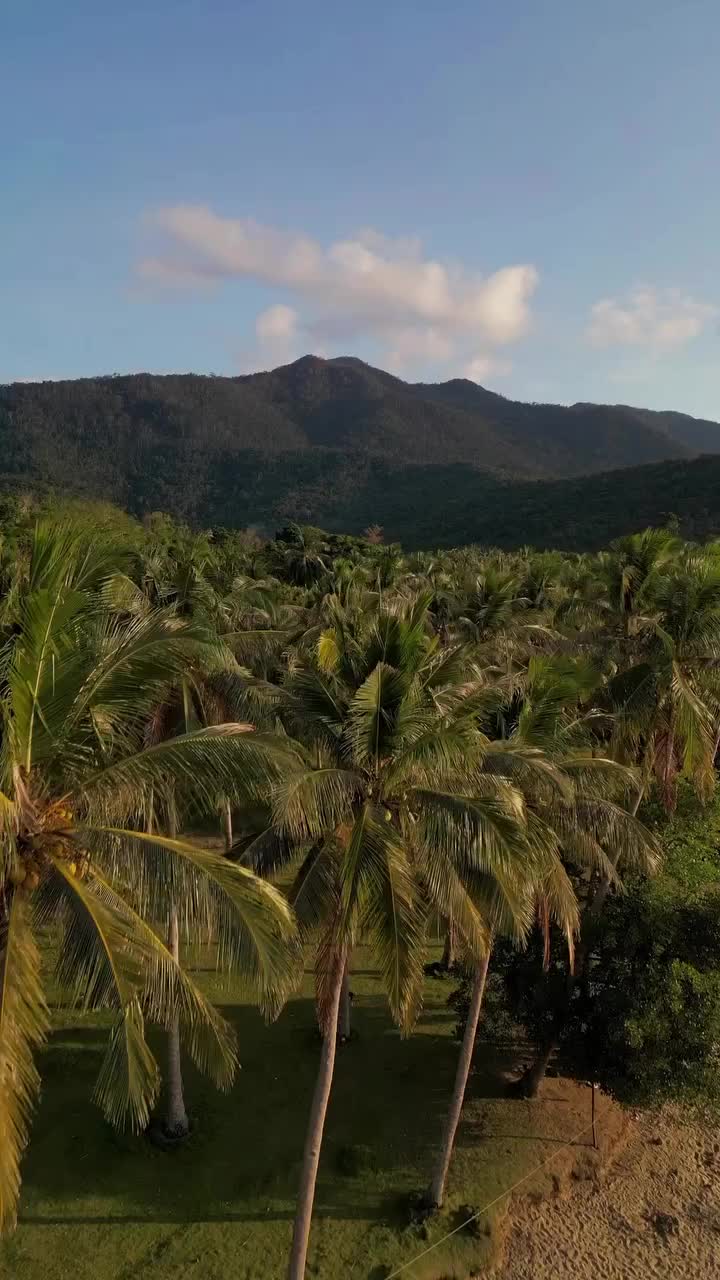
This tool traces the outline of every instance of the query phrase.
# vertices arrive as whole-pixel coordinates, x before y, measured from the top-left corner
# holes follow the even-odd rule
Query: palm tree
[[[276,630],[280,617],[276,590],[282,584],[232,575],[229,587],[218,567],[216,555],[207,534],[196,535],[180,528],[170,542],[150,549],[141,570],[142,594],[132,603],[137,612],[146,613],[154,600],[168,603],[174,615],[191,623],[199,638],[179,680],[168,680],[145,731],[147,746],[199,728],[250,719],[254,724],[271,721],[275,690],[239,664],[233,651],[239,650],[267,669],[280,639],[287,644],[292,634]],[[166,1133],[177,1140],[189,1133],[189,1122],[184,1099],[180,1027],[176,1018],[168,1030]],[[218,794],[226,854],[231,854],[234,845],[232,799]],[[179,960],[180,939],[176,902],[170,901],[168,908],[169,947],[175,959]],[[160,815],[167,835],[176,836],[183,809],[175,795],[167,811]],[[284,625],[292,622],[297,633],[297,621],[291,612]],[[241,622],[249,622],[251,629],[233,630]],[[268,644],[268,628],[272,625],[272,638]],[[227,574],[227,557],[222,567]]]
[[[559,717],[571,698],[575,702],[582,687],[596,683],[588,671],[573,664],[536,659],[530,664],[519,699],[515,694],[503,707],[502,689],[498,687],[499,702],[484,719],[484,730],[502,735],[486,739],[482,770],[491,776],[500,777],[516,792],[516,804],[524,816],[526,856],[513,866],[511,877],[503,864],[470,884],[486,922],[489,942],[479,964],[475,965],[469,1009],[459,1056],[453,1092],[425,1202],[431,1211],[443,1205],[445,1188],[464,1099],[482,1007],[493,939],[504,932],[519,944],[525,942],[534,914],[538,914],[547,937],[552,920],[565,932],[571,954],[579,921],[575,895],[561,859],[563,841],[560,833],[574,802],[574,783],[559,751]],[[585,757],[574,756],[572,766],[576,771],[588,766]]]
[[[319,930],[316,973],[323,1047],[306,1140],[289,1272],[290,1280],[304,1276],[316,1177],[333,1073],[343,979],[348,953],[361,935],[371,940],[394,1018],[405,1033],[412,1027],[421,993],[426,926],[431,908],[453,918],[461,931],[468,955],[480,959],[488,950],[488,928],[475,900],[494,868],[512,880],[513,868],[536,855],[528,838],[520,793],[503,777],[482,767],[487,744],[475,725],[480,694],[471,699],[460,676],[467,665],[460,650],[443,651],[429,631],[426,599],[397,615],[387,611],[330,629],[321,637],[321,666],[306,664],[290,678],[286,690],[290,719],[307,748],[306,769],[280,786],[275,800],[274,829],[258,839],[269,860],[282,858],[281,845],[301,847],[304,855],[290,896],[302,928]]]
[[[274,562],[286,580],[300,586],[310,586],[327,578],[329,572],[326,547],[320,540],[320,531],[310,529],[291,522],[279,535],[273,549]]]
[[[20,1185],[20,1162],[40,1081],[33,1054],[48,1033],[49,1016],[41,979],[39,930],[50,926],[58,936],[58,979],[72,1002],[83,1009],[110,1009],[114,1021],[94,1095],[110,1121],[144,1128],[158,1093],[161,1075],[145,1036],[146,1020],[168,1027],[178,1018],[192,1058],[222,1087],[228,1087],[237,1065],[233,1031],[207,1002],[148,921],[167,917],[168,901],[178,903],[178,932],[217,940],[219,961],[246,976],[267,1008],[273,1007],[291,983],[293,922],[287,902],[267,882],[190,842],[147,830],[152,812],[168,812],[178,792],[199,810],[215,807],[219,791],[234,797],[261,792],[292,765],[291,751],[242,723],[194,731],[148,747],[143,739],[148,718],[168,680],[180,679],[197,640],[186,622],[161,609],[138,617],[119,617],[105,606],[108,584],[119,566],[116,551],[96,537],[91,547],[73,529],[39,526],[34,536],[27,582],[19,597],[13,640],[5,649],[0,677],[0,817],[3,838],[0,847],[0,1228],[14,1225]]]
[[[609,604],[620,618],[624,635],[629,636],[634,629],[639,608],[646,602],[659,573],[669,568],[677,560],[681,545],[680,540],[673,531],[663,528],[648,528],[641,532],[623,537],[611,543],[610,553],[601,560],[601,571],[605,582]]]
[[[153,712],[145,733],[145,746],[152,747],[181,735],[185,736],[202,728],[246,721],[248,710],[253,709],[253,723],[257,722],[257,709],[268,696],[262,689],[258,692],[250,675],[237,665],[232,655],[212,633],[198,632],[204,638],[188,653],[184,671],[176,681],[168,681]],[[187,1135],[189,1126],[183,1091],[181,1059],[181,1029],[179,1020],[175,1018],[168,1031],[167,1115],[165,1125],[166,1133],[177,1140]],[[186,800],[181,805],[176,791],[171,797],[164,813],[154,806],[153,823],[160,817],[161,825],[169,836],[176,838],[183,815],[190,821],[195,815]],[[217,802],[222,810],[226,854],[231,854],[233,846],[232,799],[219,788]],[[171,899],[168,905],[169,946],[175,961],[180,960],[180,934],[177,902]],[[250,790],[246,798],[253,798]]]
[[[564,928],[569,945],[568,1001],[585,963],[588,910],[604,884],[608,889],[619,882],[618,869],[651,872],[657,864],[657,845],[637,818],[638,772],[614,758],[606,715],[598,703],[604,696],[600,673],[585,660],[558,656],[533,658],[504,706],[495,718],[514,753],[502,767],[512,770],[523,761],[522,747],[538,749],[564,786],[549,791],[541,771],[519,777],[529,814],[555,836],[558,855],[574,869],[588,897],[575,906],[542,885],[534,891],[545,938],[545,961],[549,961],[549,930],[551,919]],[[523,1091],[529,1096],[536,1094],[561,1031],[563,1012],[522,1081]],[[581,942],[576,948],[570,924],[571,913],[582,930]],[[504,754],[501,742],[496,744],[500,760]]]
[[[518,575],[513,571],[488,562],[464,591],[457,608],[457,625],[460,632],[477,642],[506,628],[516,613],[528,606],[528,600],[520,594],[521,584]]]
[[[685,556],[680,565],[656,577],[650,601],[651,617],[635,641],[629,664],[608,683],[608,705],[614,716],[613,750],[617,756],[638,763],[643,778],[639,796],[654,775],[667,810],[674,808],[679,775],[690,778],[702,799],[708,796],[715,784],[714,762],[720,718],[720,566],[714,556],[695,552]]]

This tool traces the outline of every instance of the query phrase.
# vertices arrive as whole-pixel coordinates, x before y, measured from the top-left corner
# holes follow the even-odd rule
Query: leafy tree
[[[717,1049],[720,1033],[720,877],[716,850],[720,819],[717,802],[700,813],[690,787],[684,787],[678,814],[669,822],[658,816],[655,824],[663,838],[666,857],[662,872],[654,879],[630,876],[622,893],[610,899],[587,939],[587,962],[567,1010],[566,972],[559,940],[554,939],[551,961],[543,971],[540,961],[542,939],[536,934],[525,956],[507,950],[499,957],[498,970],[504,977],[507,1014],[537,1041],[544,1042],[562,1010],[562,1031],[555,1045],[562,1072],[594,1081],[625,1105],[654,1106],[672,1100],[716,1108],[720,1099],[720,1062]]]
[[[4,653],[1,690],[0,816],[3,830],[0,860],[0,1223],[4,1229],[14,1224],[20,1181],[20,1162],[39,1080],[33,1054],[48,1033],[49,1017],[43,989],[38,932],[50,925],[57,936],[58,978],[73,1004],[84,1009],[110,1008],[115,1019],[94,1095],[110,1121],[143,1128],[159,1091],[160,1073],[145,1036],[146,1019],[168,1026],[178,1018],[190,1053],[221,1087],[230,1084],[236,1065],[235,1039],[147,921],[165,917],[170,899],[178,903],[180,931],[217,936],[220,962],[244,974],[268,1008],[282,996],[291,978],[293,922],[287,903],[271,886],[194,843],[147,831],[149,813],[168,809],[178,791],[200,811],[216,805],[218,791],[234,797],[264,789],[292,765],[291,753],[242,724],[226,724],[146,746],[145,728],[167,680],[180,679],[197,638],[183,621],[162,610],[124,620],[104,605],[107,588],[118,568],[117,551],[96,535],[91,545],[72,528],[38,527],[33,540],[27,580],[19,598],[13,639]]]

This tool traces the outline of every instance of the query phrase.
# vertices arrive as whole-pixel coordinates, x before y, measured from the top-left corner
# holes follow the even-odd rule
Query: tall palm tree
[[[190,1053],[221,1087],[229,1086],[237,1062],[232,1029],[211,1007],[148,922],[166,916],[168,900],[178,902],[178,929],[216,940],[221,963],[245,973],[268,1008],[281,998],[291,981],[293,920],[287,903],[267,882],[192,843],[147,830],[150,813],[169,809],[178,791],[200,810],[215,806],[219,791],[233,797],[262,791],[292,765],[291,753],[273,739],[252,733],[248,724],[230,724],[192,732],[148,748],[143,738],[149,714],[167,680],[180,677],[197,640],[186,623],[163,610],[123,619],[104,606],[106,589],[119,564],[115,550],[98,539],[89,547],[74,530],[41,526],[34,535],[27,582],[19,597],[13,641],[4,648],[0,682],[0,1229],[14,1225],[20,1185],[20,1161],[40,1080],[33,1056],[50,1028],[41,975],[39,930],[50,926],[58,935],[58,977],[70,1000],[83,1009],[110,1009],[114,1022],[94,1095],[110,1121],[143,1128],[157,1095],[161,1076],[144,1034],[148,1019],[166,1027],[179,1018]]]
[[[578,778],[586,782],[589,769],[600,770],[604,785],[606,766],[580,750],[577,719],[571,728],[562,714],[596,686],[597,678],[585,665],[567,661],[535,658],[510,698],[498,687],[499,703],[484,719],[483,729],[494,736],[487,739],[482,769],[501,778],[517,792],[517,803],[524,815],[527,857],[513,867],[512,879],[503,865],[474,886],[491,940],[504,933],[523,944],[534,916],[538,915],[547,937],[552,921],[564,931],[571,955],[580,918],[573,888],[562,861],[563,849],[575,824],[580,834],[580,805],[576,792]],[[474,971],[470,1002],[449,1110],[425,1201],[431,1210],[441,1206],[471,1065],[491,955],[491,942]],[[591,863],[603,862],[603,855],[592,840],[590,847]]]
[[[533,856],[519,793],[505,778],[482,768],[487,744],[475,725],[478,700],[467,697],[461,678],[464,663],[461,651],[444,652],[429,631],[426,599],[409,610],[335,626],[321,638],[321,666],[306,664],[290,678],[286,691],[291,722],[308,749],[306,769],[280,786],[275,800],[274,831],[260,838],[267,846],[298,845],[305,851],[290,897],[305,929],[318,928],[317,983],[323,1047],[306,1140],[289,1272],[290,1280],[304,1276],[315,1185],[325,1119],[332,1082],[343,976],[348,952],[361,935],[374,947],[394,1018],[405,1033],[411,1029],[420,1001],[427,920],[431,907],[458,922],[469,955],[479,959],[488,949],[488,929],[466,881],[482,880],[502,866],[511,880],[513,867]]]
[[[577,924],[583,931],[579,946],[575,946],[569,913],[564,921],[561,914],[570,904],[548,898],[542,884],[534,891],[545,938],[545,960],[549,960],[549,928],[552,919],[565,929],[569,946],[568,1000],[585,961],[586,921],[589,905],[601,887],[619,884],[619,870],[652,871],[658,861],[655,842],[637,818],[638,772],[615,758],[601,701],[605,697],[600,673],[585,660],[558,655],[533,659],[496,719],[508,744],[519,754],[509,757],[504,767],[510,769],[522,760],[522,745],[540,750],[564,785],[549,791],[542,773],[524,773],[521,783],[529,813],[555,836],[559,858],[575,869],[577,882],[586,890],[572,910]],[[523,1091],[532,1096],[538,1089],[561,1031],[558,1023],[523,1079]],[[500,759],[503,755],[503,744],[497,743]]]

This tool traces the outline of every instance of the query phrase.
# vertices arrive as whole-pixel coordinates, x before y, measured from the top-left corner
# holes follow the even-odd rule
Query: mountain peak
[[[40,490],[51,488],[129,503],[135,511],[168,508],[189,519],[251,524],[257,517],[257,486],[269,486],[281,516],[293,494],[295,518],[316,522],[330,493],[335,501],[350,500],[356,479],[363,473],[397,478],[400,469],[421,467],[434,475],[454,467],[478,484],[499,476],[504,482],[579,476],[720,451],[720,426],[684,415],[605,405],[557,406],[517,403],[462,377],[435,384],[410,384],[351,355],[328,359],[310,353],[283,367],[234,378],[143,374],[0,387],[0,483]],[[453,492],[443,492],[442,502],[452,506]]]

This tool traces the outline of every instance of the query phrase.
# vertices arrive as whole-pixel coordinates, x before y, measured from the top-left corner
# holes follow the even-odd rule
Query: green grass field
[[[42,1056],[43,1096],[25,1163],[20,1225],[15,1235],[0,1246],[0,1276],[22,1280],[283,1280],[286,1266],[300,1159],[319,1050],[314,1024],[311,975],[275,1025],[266,1027],[257,1011],[222,991],[214,973],[199,966],[201,982],[238,1028],[242,1067],[230,1095],[219,1095],[188,1067],[185,1093],[196,1124],[189,1145],[172,1152],[159,1151],[144,1139],[115,1134],[89,1100],[103,1045],[103,1026],[56,1013],[54,1038]],[[378,1280],[438,1239],[457,1222],[459,1205],[484,1206],[574,1135],[588,1118],[586,1091],[549,1079],[540,1102],[530,1103],[504,1098],[501,1062],[480,1044],[450,1180],[448,1205],[424,1238],[421,1229],[408,1227],[404,1199],[425,1184],[452,1086],[457,1050],[452,1012],[445,1005],[452,983],[427,980],[424,1013],[413,1037],[402,1041],[390,1022],[379,982],[362,947],[355,953],[353,978],[355,1039],[339,1051],[317,1194],[307,1274],[320,1280]],[[403,1272],[403,1280],[471,1276],[490,1255],[496,1223],[491,1214],[479,1240],[464,1231]],[[369,1166],[353,1177],[341,1171],[345,1147],[369,1147]],[[547,1172],[528,1183],[536,1189],[549,1181]]]

